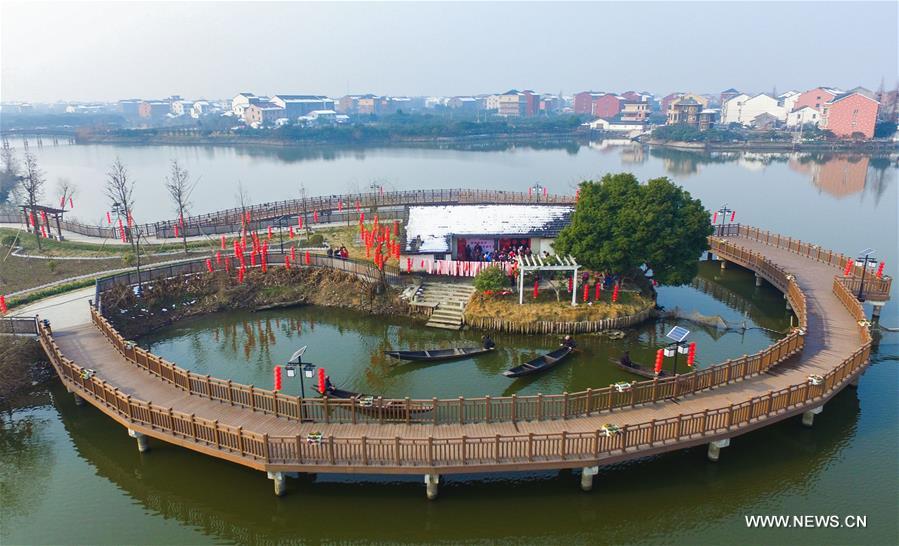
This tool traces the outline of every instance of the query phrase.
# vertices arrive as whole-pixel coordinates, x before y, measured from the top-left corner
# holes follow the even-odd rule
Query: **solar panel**
[[[685,328],[678,326],[674,326],[665,336],[677,342],[681,342],[689,335],[690,331]]]

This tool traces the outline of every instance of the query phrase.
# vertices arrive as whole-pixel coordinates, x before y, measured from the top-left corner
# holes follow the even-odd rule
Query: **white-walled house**
[[[764,113],[771,115],[781,121],[786,119],[786,109],[780,105],[778,99],[766,94],[761,94],[751,97],[745,94],[741,94],[725,102],[722,112],[721,120],[721,124],[738,123],[745,126],[749,126],[756,117]]]
[[[787,127],[795,127],[811,123],[817,126],[821,119],[820,114],[817,110],[809,106],[805,106],[797,110],[788,113],[786,123]]]
[[[787,113],[792,112],[796,103],[801,95],[801,93],[795,90],[791,90],[781,94],[777,96],[781,105]]]
[[[189,115],[193,106],[194,102],[185,100],[180,100],[172,102],[171,109],[172,114],[176,116],[180,116]]]

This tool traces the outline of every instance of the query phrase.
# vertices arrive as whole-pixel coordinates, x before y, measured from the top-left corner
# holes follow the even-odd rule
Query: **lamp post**
[[[674,326],[665,336],[675,341],[664,348],[664,356],[674,356],[674,365],[673,372],[676,377],[677,374],[677,357],[678,353],[687,354],[689,350],[689,344],[685,342],[686,337],[689,335],[690,331],[680,326]]]
[[[530,189],[532,196],[536,196],[538,201],[545,189],[539,182],[536,182]]]
[[[862,273],[860,281],[860,285],[859,290],[857,295],[857,299],[861,302],[865,302],[864,291],[864,284],[866,272],[867,268],[868,268],[869,258],[873,256],[876,252],[873,248],[866,248],[859,253],[864,256],[863,261]]]
[[[735,212],[733,210],[728,208],[726,203],[719,208],[717,212],[721,216],[721,221],[719,225],[718,236],[723,236],[723,228],[727,214]]]
[[[302,363],[302,356],[307,348],[307,346],[303,346],[293,354],[285,368],[287,372],[288,377],[292,377],[299,375],[301,389],[300,394],[301,398],[305,398],[304,376],[309,379],[313,377],[316,366],[311,363]]]

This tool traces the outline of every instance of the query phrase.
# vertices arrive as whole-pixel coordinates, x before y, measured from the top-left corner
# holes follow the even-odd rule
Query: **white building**
[[[207,115],[215,111],[216,111],[216,107],[208,101],[204,100],[200,100],[193,103],[190,113],[191,117],[198,119],[203,116]]]
[[[780,104],[784,109],[788,113],[792,111],[801,94],[799,91],[791,90],[778,95],[778,100]]]
[[[171,113],[175,116],[180,116],[189,115],[193,106],[193,101],[178,100],[171,103]]]
[[[805,106],[797,110],[788,113],[786,123],[787,127],[795,127],[811,123],[817,126],[821,119],[820,114],[817,110],[809,106]]]
[[[300,116],[304,116],[315,110],[335,110],[335,104],[333,100],[325,96],[315,95],[290,95],[280,94],[272,97],[271,102],[276,105],[285,110],[288,118],[295,119]]]
[[[624,120],[616,117],[607,119],[599,118],[586,124],[593,130],[615,133],[621,133],[630,137],[634,137],[640,135],[647,129],[646,121]]]
[[[262,96],[258,97],[252,93],[244,92],[245,93],[240,93],[233,98],[231,102],[231,109],[236,117],[243,119],[246,108],[252,104],[256,104],[268,102],[270,101],[269,97]]]
[[[745,94],[741,94],[725,102],[722,108],[721,119],[722,124],[738,123],[745,126],[749,126],[757,116],[767,113],[782,121],[786,119],[786,110],[777,99],[766,94],[761,94],[751,97]]]

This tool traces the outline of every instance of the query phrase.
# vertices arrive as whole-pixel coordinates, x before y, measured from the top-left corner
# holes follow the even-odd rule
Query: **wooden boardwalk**
[[[833,258],[823,262],[821,252],[758,239],[761,232],[736,227],[728,238],[711,238],[713,251],[722,259],[752,268],[789,293],[805,328],[792,337],[797,357],[783,359],[759,357],[764,373],[731,372],[713,388],[689,388],[690,373],[680,377],[671,396],[653,398],[656,402],[638,403],[606,409],[587,394],[586,410],[570,412],[566,394],[564,415],[515,417],[515,412],[489,416],[492,401],[487,398],[487,418],[447,422],[434,417],[435,423],[407,419],[373,420],[369,409],[351,407],[353,422],[330,416],[335,408],[315,412],[315,418],[296,419],[299,410],[261,411],[252,392],[248,403],[235,401],[232,389],[227,391],[229,400],[212,396],[221,380],[188,374],[186,384],[160,370],[153,374],[153,361],[139,362],[136,353],[118,349],[107,336],[112,334],[94,325],[86,308],[81,323],[41,334],[43,344],[66,386],[130,430],[137,437],[148,436],[264,471],[283,483],[284,472],[409,473],[429,475],[555,468],[590,467],[632,458],[725,440],[791,416],[816,411],[832,396],[859,377],[867,364],[871,340],[861,307],[837,278],[843,273]],[[299,408],[299,400],[275,396],[272,408]],[[512,408],[523,407],[522,399],[512,399]],[[809,379],[821,375],[821,384]]]

